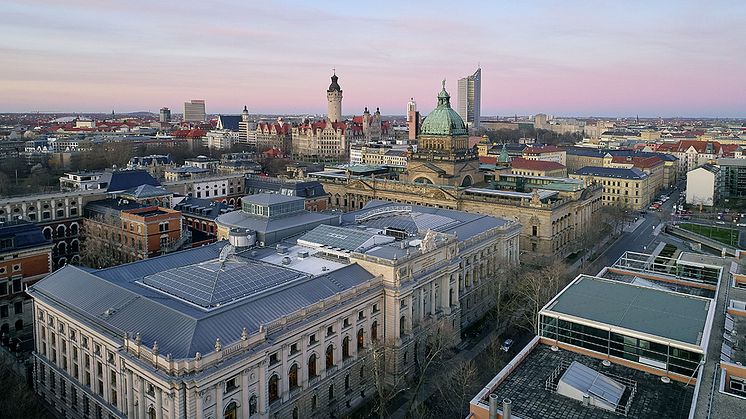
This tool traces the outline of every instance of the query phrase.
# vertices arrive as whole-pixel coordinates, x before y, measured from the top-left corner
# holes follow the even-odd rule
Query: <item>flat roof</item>
[[[705,298],[600,278],[582,275],[560,293],[541,311],[569,315],[596,322],[702,347],[702,341],[711,301]]]
[[[546,383],[558,366],[578,362],[616,380],[624,380],[625,384],[632,383],[636,384],[636,392],[632,395],[628,386],[621,401],[630,405],[627,418],[687,418],[693,399],[694,386],[678,382],[662,383],[660,377],[614,363],[608,366],[603,366],[600,360],[577,353],[561,349],[553,352],[548,345],[538,344],[506,377],[486,394],[496,394],[500,401],[508,397],[512,402],[512,412],[516,417],[557,419],[561,418],[588,419],[609,419],[625,417],[615,413],[591,406],[585,406],[580,402],[551,390],[547,390]]]

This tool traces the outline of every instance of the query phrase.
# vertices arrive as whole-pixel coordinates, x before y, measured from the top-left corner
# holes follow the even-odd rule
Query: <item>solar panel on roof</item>
[[[232,301],[258,293],[282,284],[303,277],[300,273],[249,260],[229,261],[223,263],[212,261],[201,264],[179,267],[157,273],[143,278],[143,283],[179,298],[206,308],[213,308]]]

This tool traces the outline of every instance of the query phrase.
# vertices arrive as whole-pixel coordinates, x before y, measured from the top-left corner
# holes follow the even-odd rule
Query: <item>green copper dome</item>
[[[438,106],[425,118],[420,131],[421,135],[441,135],[445,136],[462,135],[467,135],[468,133],[464,122],[460,115],[450,107],[450,96],[445,89],[445,79],[442,90],[438,95]]]

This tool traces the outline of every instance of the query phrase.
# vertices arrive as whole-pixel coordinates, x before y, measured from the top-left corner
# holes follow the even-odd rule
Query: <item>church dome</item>
[[[438,95],[438,105],[424,120],[420,131],[421,135],[467,135],[468,133],[465,123],[459,114],[451,108],[450,101],[450,96],[445,89],[445,81],[443,81],[443,87],[441,91]]]

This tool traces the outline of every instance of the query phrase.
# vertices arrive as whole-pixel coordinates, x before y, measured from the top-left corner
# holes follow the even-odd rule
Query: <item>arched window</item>
[[[79,242],[77,239],[73,239],[71,243],[71,253],[78,253],[79,251]]]
[[[358,330],[357,335],[357,349],[360,350],[364,348],[364,331],[362,328]]]
[[[79,231],[78,232],[79,228],[77,223],[72,223],[70,226],[70,233],[73,237],[74,236],[78,235]]]
[[[293,364],[290,369],[288,375],[289,387],[291,390],[297,388],[298,386],[298,369],[297,364]]]
[[[225,409],[224,415],[224,419],[237,419],[237,405],[235,402],[231,402]]]
[[[350,340],[349,336],[345,336],[343,339],[342,344],[342,356],[343,360],[349,358],[350,356],[349,352]]]
[[[334,398],[334,384],[331,384],[328,391],[328,397],[329,401],[332,401]]]
[[[345,390],[349,390],[350,386],[350,378],[349,374],[346,374],[344,382]]]
[[[331,369],[334,365],[334,350],[333,345],[329,345],[326,350],[326,369]]]
[[[64,241],[62,241],[58,243],[58,253],[61,255],[63,255],[67,253],[67,249],[66,244]]]
[[[318,404],[318,399],[317,395],[314,394],[311,399],[311,409],[314,410],[317,408]]]
[[[66,230],[65,225],[59,225],[57,228],[57,237],[65,237],[65,234]]]
[[[150,406],[148,410],[148,419],[156,419],[156,412],[154,407],[152,406]]]
[[[20,319],[15,322],[15,330],[18,331],[22,331],[24,326],[23,321],[24,320]]]
[[[317,376],[317,372],[316,368],[317,358],[316,354],[312,354],[309,358],[308,363],[308,377],[309,379],[313,378]]]
[[[406,316],[401,316],[400,321],[400,335],[405,335],[406,333]]]
[[[257,397],[256,395],[252,395],[249,400],[249,416],[252,416],[258,413],[258,404]]]
[[[377,341],[378,337],[378,333],[377,332],[378,326],[377,321],[374,321],[371,325],[371,339],[373,342]]]
[[[296,405],[293,409],[292,414],[292,419],[298,419],[299,417],[299,410],[297,406]]]
[[[364,365],[360,367],[359,373],[359,377],[362,379],[364,378],[365,374],[365,372]]]
[[[279,399],[279,380],[277,375],[273,375],[269,380],[268,388],[269,392],[269,402],[271,403]]]
[[[52,237],[52,228],[50,227],[45,227],[43,230],[43,234],[46,239],[51,239]]]

